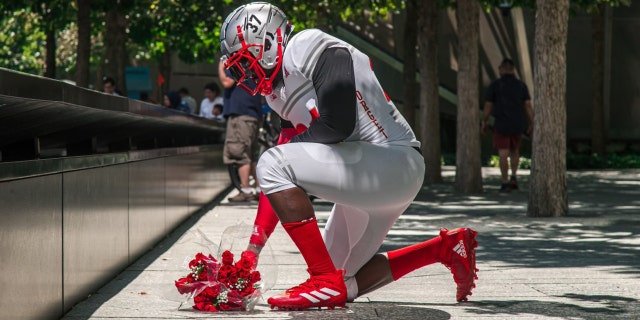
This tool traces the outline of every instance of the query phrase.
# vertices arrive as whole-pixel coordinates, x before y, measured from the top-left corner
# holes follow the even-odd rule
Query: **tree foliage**
[[[45,49],[47,32],[57,35],[57,33],[66,29],[69,23],[74,16],[74,6],[63,0],[30,0],[26,1],[7,1],[0,3],[0,29],[2,33],[0,37],[0,66],[16,70],[42,75],[44,70],[47,53]],[[73,61],[61,59],[54,52],[50,52],[50,59],[58,59],[57,64],[66,69],[70,68],[69,63],[73,64]]]
[[[597,11],[598,5],[602,3],[610,5],[611,7],[626,6],[630,6],[632,0],[570,0],[570,13],[574,14],[580,11],[584,11],[590,13]],[[494,7],[500,7],[504,6],[529,8],[536,9],[536,0],[479,0],[484,8],[488,10]]]
[[[218,53],[219,45],[219,29],[225,16],[241,3],[230,0],[140,0],[96,0],[92,11],[93,29],[92,66],[96,67],[99,55],[104,54],[100,34],[104,26],[105,11],[114,7],[124,11],[129,20],[129,50],[133,59],[159,59],[166,50],[177,52],[180,59],[188,63],[204,61],[212,62]],[[60,49],[76,43],[72,33],[75,31],[76,1],[62,0],[28,0],[24,1],[5,1],[0,4],[0,38],[0,66],[41,75],[45,57],[45,35],[48,30],[55,30],[59,41],[65,44],[56,46]],[[323,0],[312,2],[289,0],[280,0],[271,2],[284,10],[298,31],[315,27],[330,31],[341,21],[367,19],[372,20],[386,16],[392,12],[404,9],[406,0],[347,1],[341,0]],[[630,5],[631,0],[571,0],[573,10],[596,11],[598,3],[606,3],[612,6]],[[485,9],[497,7],[505,3],[515,7],[535,8],[535,0],[478,0]],[[75,50],[68,50],[57,54],[58,69],[66,73],[74,70]],[[438,0],[439,8],[455,7],[456,0]]]
[[[182,1],[170,0],[147,0],[137,2],[136,8],[131,14],[130,37],[133,42],[139,45],[139,51],[135,53],[136,57],[144,57],[159,59],[165,51],[177,52],[180,59],[190,63],[204,61],[213,62],[219,47],[219,32],[224,16],[224,9],[226,5],[224,1],[210,1],[186,0]]]
[[[40,27],[38,15],[27,10],[22,10],[10,11],[4,12],[0,21],[0,67],[41,75],[44,67],[44,57],[45,33]]]
[[[133,60],[159,60],[165,52],[176,52],[180,59],[188,63],[199,62],[213,62],[219,51],[219,30],[225,16],[240,5],[236,0],[140,0],[93,0],[91,13],[92,37],[91,68],[100,68],[105,55],[104,41],[106,12],[116,9],[127,17],[127,50]],[[76,28],[77,1],[59,0],[26,0],[0,3],[0,66],[36,74],[42,74],[45,62],[46,32],[55,29],[56,40],[64,44],[57,46],[58,50],[65,49],[57,54],[57,66],[66,73],[74,73],[76,53],[72,47],[77,43]],[[297,30],[319,27],[329,31],[341,20],[386,17],[389,12],[400,9],[403,1],[397,0],[358,1],[325,0],[317,2],[306,2],[284,0],[271,2],[285,11]]]
[[[627,6],[631,6],[631,0],[571,0],[570,7],[571,12],[574,13],[578,11],[584,11],[588,13],[593,13],[598,11],[598,4],[607,4],[612,7]]]

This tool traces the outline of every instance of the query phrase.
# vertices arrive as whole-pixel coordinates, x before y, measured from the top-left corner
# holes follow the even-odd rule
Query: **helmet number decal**
[[[260,27],[262,24],[262,22],[258,19],[256,15],[252,14],[248,19],[248,20],[245,25],[245,29],[247,30],[251,29],[252,34],[253,33],[257,33],[259,29],[259,25]]]

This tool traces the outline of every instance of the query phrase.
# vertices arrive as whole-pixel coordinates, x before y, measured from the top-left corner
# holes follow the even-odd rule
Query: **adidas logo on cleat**
[[[320,292],[316,290],[315,290],[308,293],[302,293],[299,295],[310,301],[310,302],[315,304],[320,302],[322,300],[326,301],[327,300],[331,299],[331,296],[336,297],[340,295],[340,292],[338,292],[329,288],[323,287],[323,288],[319,290],[323,292]]]
[[[466,250],[464,245],[463,240],[460,240],[458,244],[453,248],[453,251],[457,253],[464,258],[467,258],[467,255]]]
[[[266,302],[271,305],[271,309],[276,308],[280,310],[305,310],[311,308],[317,308],[319,309],[326,308],[331,310],[337,307],[344,308],[347,299],[346,294],[346,287],[344,283],[343,272],[345,271],[339,269],[332,273],[313,275],[303,283],[287,290],[283,293],[270,297]]]
[[[467,301],[475,285],[474,280],[477,280],[476,255],[475,249],[478,245],[476,240],[477,232],[468,228],[458,228],[450,231],[442,227],[440,234],[443,240],[442,262],[446,267],[450,269],[456,284],[456,299],[458,302],[463,301]]]

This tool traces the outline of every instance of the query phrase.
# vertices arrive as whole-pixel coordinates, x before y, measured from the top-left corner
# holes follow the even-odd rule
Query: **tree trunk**
[[[604,120],[603,86],[604,68],[604,25],[605,3],[600,3],[597,8],[596,12],[592,16],[593,53],[592,70],[593,96],[592,97],[593,101],[592,114],[592,126],[591,130],[592,136],[592,153],[601,154],[605,154],[605,144],[606,138]]]
[[[438,10],[436,1],[417,1],[418,21],[418,43],[420,55],[418,61],[420,72],[420,89],[419,138],[422,144],[422,150],[425,160],[426,169],[424,183],[428,185],[442,182],[441,163],[440,121],[439,94],[438,90],[439,82],[438,73],[437,42]]]
[[[106,30],[105,36],[106,58],[106,70],[107,74],[115,79],[116,83],[116,87],[120,90],[123,95],[126,95],[125,68],[128,63],[128,55],[126,50],[127,32],[126,34],[127,25],[127,21],[124,13],[117,8],[113,8],[107,13],[105,26]]]
[[[482,184],[480,142],[479,87],[478,45],[479,39],[479,6],[477,0],[458,0],[456,8],[458,29],[458,63],[457,86],[458,98],[456,156],[456,177],[454,187],[456,191],[464,193],[482,193]]]
[[[403,95],[404,99],[403,110],[403,114],[410,126],[416,131],[416,119],[415,112],[417,104],[416,79],[416,68],[417,22],[417,18],[416,5],[414,0],[408,0],[406,3],[406,12],[404,34],[404,52],[403,75]]]
[[[56,79],[56,31],[52,24],[53,23],[47,23],[46,40],[46,53],[45,62],[46,60],[45,67],[44,76],[49,78]]]
[[[532,163],[530,189],[527,215],[532,217],[553,216],[566,216],[568,211],[567,187],[566,178],[566,49],[569,6],[569,0],[538,0],[535,24],[535,54],[534,83],[536,95],[536,105],[534,109],[534,129],[532,145]]]
[[[90,67],[91,39],[91,21],[90,17],[91,3],[92,0],[77,0],[78,10],[78,15],[77,19],[78,27],[78,34],[77,55],[75,79],[77,86],[84,87],[89,87]]]

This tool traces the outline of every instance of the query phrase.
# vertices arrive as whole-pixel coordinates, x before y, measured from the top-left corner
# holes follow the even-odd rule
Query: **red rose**
[[[186,278],[181,278],[176,281],[175,280],[175,285],[180,294],[183,294],[188,293],[192,291],[191,287],[188,285],[191,283],[188,278],[184,277]]]
[[[250,286],[245,287],[242,292],[241,295],[244,297],[248,296],[254,292],[255,290],[256,289],[252,287],[254,286],[248,285]]]
[[[228,265],[224,265],[222,266],[221,266],[218,272],[218,275],[217,279],[222,282],[226,281],[233,272],[234,271],[232,266]]]
[[[238,267],[240,269],[252,270],[254,266],[254,263],[250,260],[245,258],[241,258],[236,265],[236,267]]]
[[[207,303],[203,302],[198,302],[196,303],[195,303],[193,307],[194,309],[203,311],[205,308],[205,304]]]
[[[259,282],[261,280],[261,276],[259,271],[255,271],[251,273],[250,280],[251,278],[250,282],[253,283]]]
[[[209,286],[202,292],[211,297],[217,297],[220,293],[221,291],[220,286],[219,284],[216,284]]]
[[[238,272],[240,278],[244,279],[248,282],[252,281],[251,280],[251,271],[244,269],[240,271],[239,270],[239,274]]]
[[[243,251],[241,255],[241,260],[245,260],[249,265],[248,269],[249,268],[253,270],[257,267],[258,259],[258,258],[257,254],[251,251]],[[244,264],[246,262],[243,262],[243,266]]]
[[[202,261],[206,260],[207,258],[208,257],[201,252],[198,252],[195,256],[195,260]]]
[[[194,303],[198,304],[201,303],[205,303],[209,301],[210,301],[210,297],[209,297],[205,294],[201,294],[203,293],[196,295],[194,298]]]
[[[192,269],[197,267],[198,266],[198,262],[197,259],[192,259],[189,263],[189,268]]]
[[[217,312],[219,310],[214,306],[216,305],[210,304],[206,305],[205,306],[205,311],[213,312]]]
[[[236,272],[229,274],[228,283],[231,284],[236,284],[238,280],[238,274]]]
[[[222,255],[222,264],[225,265],[232,265],[234,256],[229,250],[225,250]]]
[[[224,304],[220,304],[219,306],[220,310],[224,311],[229,310],[232,308],[227,304],[225,302]]]
[[[194,304],[193,308],[197,310],[203,311],[216,312],[219,310],[213,304],[205,302],[200,302],[195,304]]]

